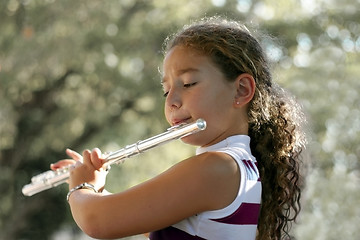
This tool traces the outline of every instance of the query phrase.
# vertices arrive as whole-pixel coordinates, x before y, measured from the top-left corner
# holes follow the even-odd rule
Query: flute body
[[[165,132],[144,140],[141,140],[133,144],[127,146],[119,150],[105,154],[105,160],[104,167],[109,168],[110,165],[123,162],[127,158],[131,157],[138,154],[150,149],[172,141],[195,133],[205,129],[206,127],[206,123],[203,119],[199,119],[192,123],[186,124],[182,124],[171,127]],[[35,194],[43,191],[57,186],[67,181],[70,175],[70,171],[69,170],[72,165],[54,171],[50,170],[35,176],[31,178],[31,183],[25,185],[22,189],[22,193],[26,196],[31,196]]]

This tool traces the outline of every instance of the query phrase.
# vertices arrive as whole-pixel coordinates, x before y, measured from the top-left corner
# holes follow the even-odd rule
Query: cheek
[[[220,93],[216,91],[212,93],[210,92],[202,99],[200,107],[201,108],[205,111],[211,115],[215,115],[225,111],[232,106],[233,101],[228,93],[224,93],[222,92]]]
[[[168,123],[170,123],[169,120],[169,111],[167,107],[165,105],[164,110],[164,114],[166,119]]]
[[[219,96],[219,94],[216,98],[212,98],[211,101],[207,101],[202,103],[199,107],[198,111],[201,112],[203,117],[208,121],[210,125],[218,125],[219,122],[223,122],[223,123],[227,122],[232,115],[233,101],[228,97],[230,96]]]

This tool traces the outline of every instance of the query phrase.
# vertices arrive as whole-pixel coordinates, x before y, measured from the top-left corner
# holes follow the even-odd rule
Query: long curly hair
[[[251,150],[257,160],[263,189],[260,215],[258,225],[257,239],[291,239],[290,233],[291,225],[296,219],[301,209],[300,199],[301,195],[302,181],[300,173],[300,166],[301,162],[300,155],[305,145],[305,135],[301,129],[301,125],[304,119],[301,109],[294,99],[280,87],[272,81],[269,61],[260,43],[245,26],[237,22],[227,20],[221,17],[204,18],[185,27],[177,33],[167,38],[164,43],[164,54],[175,46],[180,45],[193,49],[209,57],[223,73],[228,81],[234,81],[240,73],[249,73],[254,77],[256,84],[255,94],[249,105],[248,112],[249,135],[251,139]]]

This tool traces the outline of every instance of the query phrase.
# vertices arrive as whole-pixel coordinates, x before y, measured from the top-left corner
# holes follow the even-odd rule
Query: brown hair
[[[305,138],[300,126],[304,118],[300,108],[293,98],[280,87],[272,81],[270,66],[263,49],[258,41],[245,26],[233,21],[229,21],[219,17],[203,19],[188,26],[166,40],[164,47],[165,53],[175,46],[180,45],[194,49],[207,56],[220,68],[228,81],[233,81],[241,73],[249,73],[254,77],[256,84],[255,94],[248,107],[249,127],[249,135],[251,139],[251,149],[258,162],[258,166],[262,183],[262,205],[259,219],[257,239],[273,239],[290,238],[291,223],[297,218],[301,208],[300,199],[301,195],[300,156],[305,143]]]

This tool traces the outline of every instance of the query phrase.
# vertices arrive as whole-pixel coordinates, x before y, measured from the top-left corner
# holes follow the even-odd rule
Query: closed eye
[[[194,82],[192,83],[182,85],[185,87],[183,88],[188,88],[197,84],[197,82]]]
[[[194,83],[184,84],[183,86],[184,88],[188,88],[193,86],[197,84],[197,82],[192,82]],[[163,97],[167,97],[169,92],[165,92],[163,95]]]

